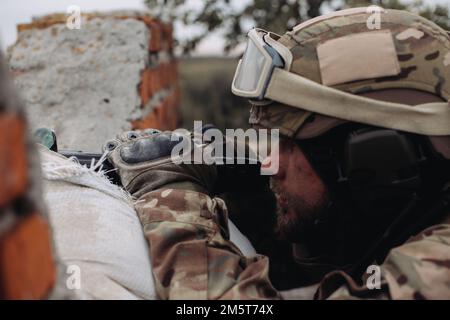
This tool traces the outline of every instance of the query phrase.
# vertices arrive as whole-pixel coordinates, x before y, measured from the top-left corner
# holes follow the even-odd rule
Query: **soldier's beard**
[[[314,237],[316,233],[315,227],[318,219],[326,209],[328,205],[328,195],[326,194],[321,195],[317,201],[308,201],[296,195],[290,194],[284,190],[282,190],[275,184],[271,182],[271,188],[277,199],[277,219],[276,232],[279,237],[293,243],[307,243],[314,241]]]

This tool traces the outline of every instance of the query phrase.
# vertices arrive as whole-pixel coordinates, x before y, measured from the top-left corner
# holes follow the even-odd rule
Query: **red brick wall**
[[[178,72],[178,65],[176,60],[173,56],[173,30],[172,26],[144,16],[142,19],[150,29],[151,33],[149,48],[150,54],[154,55],[164,51],[171,57],[169,62],[161,62],[154,66],[150,66],[143,71],[141,75],[141,82],[139,87],[142,104],[143,109],[153,95],[164,89],[170,90],[170,93],[150,111],[139,120],[133,121],[132,125],[134,129],[156,128],[162,130],[173,130],[177,128],[180,122]]]
[[[132,125],[134,129],[142,129],[151,127],[163,130],[173,130],[179,125],[179,92],[177,66],[177,62],[173,60],[167,63],[162,63],[154,68],[148,68],[142,72],[141,79],[141,83],[139,87],[143,109],[152,96],[164,89],[170,90],[170,92],[158,105],[154,106],[150,112],[141,119],[133,122]]]

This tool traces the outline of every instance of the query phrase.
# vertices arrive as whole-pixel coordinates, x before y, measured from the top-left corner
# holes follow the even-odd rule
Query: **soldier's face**
[[[281,139],[279,149],[279,170],[277,174],[271,177],[271,188],[275,195],[277,200],[277,228],[280,235],[284,238],[292,242],[302,242],[305,238],[309,236],[309,231],[313,229],[314,223],[321,211],[325,209],[328,197],[326,187],[314,170],[297,144],[292,139]]]

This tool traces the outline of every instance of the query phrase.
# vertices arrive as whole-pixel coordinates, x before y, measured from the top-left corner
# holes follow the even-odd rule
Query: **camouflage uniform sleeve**
[[[338,281],[346,283],[327,297],[330,299],[392,299],[396,300],[403,299],[450,299],[450,224],[442,224],[428,228],[404,244],[391,250],[388,256],[380,267],[381,273],[381,282],[379,288],[369,289],[366,285],[362,286],[357,285],[349,276],[342,272],[334,272],[327,275],[322,282],[318,292],[319,298],[327,298],[326,289]]]
[[[136,203],[136,209],[141,220],[145,235],[149,243],[149,249],[156,289],[158,297],[162,299],[274,299],[279,298],[279,294],[272,286],[268,277],[268,259],[263,256],[244,257],[238,248],[230,242],[227,227],[227,211],[224,202],[218,198],[211,198],[202,193],[191,191],[172,189],[161,189],[144,194]]]
[[[392,250],[383,265],[384,276],[389,285],[389,291],[392,299],[450,299],[450,224],[443,224],[428,228],[405,244]]]

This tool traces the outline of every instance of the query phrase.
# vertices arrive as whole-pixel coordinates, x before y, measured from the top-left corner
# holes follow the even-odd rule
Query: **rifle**
[[[34,136],[38,143],[42,144],[52,151],[56,152],[68,158],[74,158],[82,165],[89,167],[91,167],[92,163],[98,163],[102,157],[102,153],[93,153],[81,151],[65,150],[58,150],[56,133],[53,130],[45,128],[40,128],[35,131]],[[112,165],[106,158],[101,165],[94,170],[97,171],[102,170],[109,179],[112,182],[120,186],[121,186],[120,178]]]
[[[261,186],[268,185],[268,177],[260,174],[261,165],[258,161],[255,165],[249,161],[245,161],[245,164],[217,164],[218,175],[221,177],[221,182],[215,191],[217,194],[229,191],[237,192],[242,191],[248,191],[248,188],[252,188],[256,186]],[[68,158],[74,158],[82,165],[91,167],[92,163],[98,163],[104,154],[69,150],[59,150],[57,144],[57,137],[53,130],[46,128],[40,128],[36,130],[34,135],[38,143],[42,144],[51,150],[60,154]],[[103,159],[102,165],[97,167],[96,171],[102,170],[109,179],[109,180],[117,185],[121,186],[121,180],[114,167],[107,159]]]

